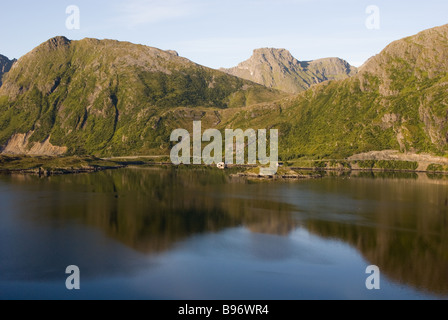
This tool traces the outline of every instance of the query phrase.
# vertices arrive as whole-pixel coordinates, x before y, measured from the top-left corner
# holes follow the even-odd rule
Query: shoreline
[[[0,174],[23,174],[36,175],[40,177],[47,176],[73,174],[91,173],[108,170],[114,170],[124,168],[131,166],[139,167],[146,166],[174,166],[172,163],[165,160],[166,156],[135,156],[108,158],[101,159],[96,157],[90,156],[49,157],[27,156],[0,155]],[[276,175],[268,176],[260,176],[257,172],[258,165],[229,165],[224,171],[241,169],[241,172],[234,173],[230,173],[231,176],[259,179],[275,180],[280,179],[289,180],[312,179],[321,178],[324,172],[350,173],[354,172],[391,173],[423,173],[441,175],[448,175],[446,166],[429,165],[425,168],[443,169],[441,170],[422,170],[422,166],[417,164],[414,169],[395,167],[401,163],[393,160],[385,161],[381,164],[389,167],[383,168],[374,167],[379,164],[373,160],[366,160],[372,162],[371,167],[367,168],[363,168],[359,166],[359,161],[348,160],[333,162],[325,160],[307,160],[306,164],[302,165],[292,162],[285,162],[285,165],[280,166]],[[182,165],[185,167],[197,167],[216,168],[216,165],[192,165]],[[156,159],[160,161],[147,161],[150,159]],[[308,164],[316,164],[316,166],[309,166]]]
[[[123,164],[118,162],[105,161],[95,157],[91,157],[87,156],[83,157],[76,156],[64,157],[12,156],[14,155],[0,155],[0,174],[7,175],[19,174],[26,175],[35,175],[40,177],[44,176],[63,175],[71,174],[92,173],[100,171],[117,169],[127,167]]]
[[[115,170],[127,167],[125,166],[112,166],[108,167],[80,168],[73,169],[63,168],[45,169],[41,168],[33,169],[4,169],[0,168],[0,174],[10,175],[14,174],[35,175],[40,176],[38,177],[45,176],[65,175],[72,174],[76,174],[91,173],[109,170]]]

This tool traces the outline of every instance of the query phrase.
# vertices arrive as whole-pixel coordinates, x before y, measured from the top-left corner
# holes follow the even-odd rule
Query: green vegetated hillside
[[[351,155],[375,150],[379,151],[390,149],[405,152],[427,152],[433,154],[443,155],[447,152],[448,130],[448,25],[428,30],[411,37],[394,42],[360,68],[359,74],[346,80],[328,82],[318,85],[295,97],[234,113],[230,122],[232,126],[272,127],[280,130],[280,153],[283,159],[289,159],[301,157],[343,159]]]
[[[395,42],[360,68],[359,73],[347,79],[329,81],[316,85],[294,97],[227,74],[200,66],[180,57],[175,53],[117,41],[85,39],[80,41],[72,41],[59,37],[46,42],[19,60],[5,77],[0,92],[0,145],[6,153],[55,154],[108,156],[168,154],[173,144],[168,141],[172,130],[179,128],[191,129],[194,120],[202,120],[203,130],[210,128],[229,128],[278,129],[280,134],[279,154],[283,160],[300,158],[317,159],[342,159],[367,151],[397,150],[416,153],[425,152],[435,155],[446,155],[448,136],[447,120],[448,116],[448,24]]]
[[[198,110],[233,108],[243,107],[263,101],[271,101],[285,96],[285,94],[218,71],[200,66],[172,52],[129,43],[107,40],[86,39],[79,41],[71,41],[63,37],[56,37],[44,43],[20,59],[5,76],[3,85],[0,89],[0,144],[7,153],[55,154],[73,154],[116,155],[161,153],[169,148],[169,135],[173,129],[179,127],[176,122],[167,127],[164,114],[181,107],[194,113]],[[201,117],[202,110],[196,116]]]

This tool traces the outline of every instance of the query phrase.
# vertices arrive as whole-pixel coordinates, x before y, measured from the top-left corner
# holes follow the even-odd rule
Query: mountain
[[[2,79],[3,75],[9,71],[16,60],[10,60],[6,57],[2,55],[0,55],[0,88],[2,84]]]
[[[279,150],[284,160],[301,157],[342,159],[352,155],[372,151],[395,150],[417,153],[425,152],[435,155],[446,155],[448,150],[448,25],[424,31],[416,35],[394,42],[360,68],[359,74],[345,80],[328,82],[317,85],[293,98],[287,98],[279,102],[268,104],[260,108],[253,108],[249,111],[241,110],[225,125],[251,127],[277,127],[280,131],[280,145]]]
[[[229,74],[245,79],[250,80],[268,87],[295,94],[306,90],[315,84],[330,80],[338,80],[345,79],[357,73],[357,69],[344,60],[337,58],[329,58],[306,62],[302,62],[293,57],[290,52],[284,49],[263,48],[255,50],[252,57],[248,60],[231,69],[220,69]]]
[[[397,150],[403,153],[425,153],[446,157],[448,149],[448,25],[424,31],[414,36],[393,42],[361,67],[359,73],[346,79],[320,83],[303,92],[293,96],[214,70],[200,66],[172,52],[117,41],[86,39],[73,42],[61,37],[51,39],[20,59],[3,79],[4,83],[0,90],[0,145],[4,153],[67,154],[106,156],[168,154],[173,144],[168,141],[172,130],[179,128],[191,129],[194,120],[201,120],[204,128],[216,128],[222,131],[226,128],[279,129],[279,154],[282,159],[342,159],[373,151]]]
[[[162,153],[170,148],[169,137],[173,128],[181,128],[194,119],[202,119],[207,109],[213,110],[211,122],[220,122],[217,112],[221,109],[243,107],[261,102],[271,101],[284,97],[284,93],[211,69],[201,66],[181,57],[175,51],[163,51],[155,48],[110,40],[85,39],[78,41],[71,41],[64,37],[56,37],[42,44],[21,58],[5,77],[3,85],[0,89],[0,146],[4,153],[18,153],[46,155],[72,154],[116,155]]]

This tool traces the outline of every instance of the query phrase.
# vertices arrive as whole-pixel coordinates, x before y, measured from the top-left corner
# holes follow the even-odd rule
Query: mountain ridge
[[[66,148],[66,154],[85,154],[101,156],[145,155],[168,154],[173,144],[169,142],[171,131],[180,127],[191,131],[193,121],[201,119],[204,128],[216,128],[222,131],[228,128],[274,128],[279,130],[279,153],[282,160],[301,159],[346,159],[354,155],[375,151],[392,150],[408,153],[447,156],[448,150],[448,24],[391,43],[378,55],[366,62],[357,74],[342,80],[322,82],[296,95],[290,95],[211,69],[200,66],[175,54],[157,49],[128,43],[90,39],[69,42],[61,38],[45,43],[20,59],[4,78],[4,84],[0,89],[0,144],[4,152],[13,141],[16,149],[40,152],[46,148],[57,151]],[[289,58],[287,51],[281,53],[283,57]]]
[[[286,49],[264,48],[254,50],[252,57],[235,67],[221,70],[228,73],[257,83],[268,87],[294,94],[299,93],[308,89],[313,85],[326,81],[344,79],[357,73],[357,69],[344,60],[337,58],[326,58],[309,61],[300,61],[293,57],[291,53]]]
[[[163,123],[165,113],[169,113],[178,108],[188,109],[191,117],[199,117],[206,108],[234,108],[285,97],[284,93],[199,65],[170,51],[124,42],[86,38],[77,42],[58,36],[46,41],[22,57],[6,75],[0,91],[0,145],[3,152],[22,153],[27,150],[33,154],[34,149],[39,154],[65,150],[70,154],[87,154],[110,155],[131,153],[137,150],[149,153],[161,148],[169,149],[169,141],[165,140],[168,132]],[[48,146],[44,151],[38,144]]]

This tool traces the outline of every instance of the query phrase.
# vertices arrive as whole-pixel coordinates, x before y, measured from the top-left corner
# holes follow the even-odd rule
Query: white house
[[[217,168],[222,170],[226,169],[227,165],[223,162],[221,162],[217,164]]]

